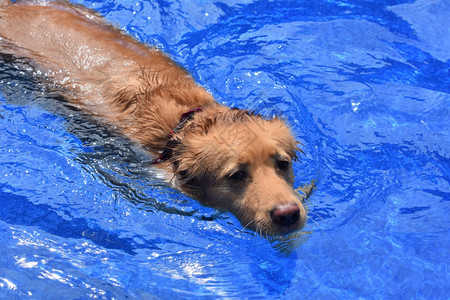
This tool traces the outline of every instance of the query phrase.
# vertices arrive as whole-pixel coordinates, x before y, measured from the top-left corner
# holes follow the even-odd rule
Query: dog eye
[[[245,178],[246,180],[247,174],[243,171],[237,171],[228,176],[228,178],[234,181],[239,182],[244,180]]]
[[[282,160],[277,162],[278,168],[283,171],[286,171],[290,166],[290,162],[286,160]]]

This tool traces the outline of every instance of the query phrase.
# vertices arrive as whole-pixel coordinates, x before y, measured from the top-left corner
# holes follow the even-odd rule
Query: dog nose
[[[288,227],[294,224],[299,220],[300,216],[300,210],[297,204],[293,203],[289,203],[291,204],[280,205],[275,207],[270,213],[271,218],[274,223],[282,227]]]

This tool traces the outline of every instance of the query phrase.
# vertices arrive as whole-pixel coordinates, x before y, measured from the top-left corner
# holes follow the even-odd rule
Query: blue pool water
[[[449,113],[450,103],[450,3],[446,0],[251,1],[247,0],[211,1],[102,1],[80,0],[141,41],[159,46],[185,67],[221,102],[271,115],[278,113],[285,115],[302,144],[305,154],[295,166],[296,186],[316,178],[318,188],[308,201],[311,218],[301,245],[285,252],[271,242],[244,231],[234,217],[203,206],[165,185],[147,165],[149,158],[143,150],[80,112],[67,107],[42,87],[33,74],[20,69],[8,58],[0,58],[0,298],[77,299],[88,297],[110,299],[248,298],[265,299],[347,299],[360,297],[368,299],[448,299],[450,295],[449,255],[450,173]]]

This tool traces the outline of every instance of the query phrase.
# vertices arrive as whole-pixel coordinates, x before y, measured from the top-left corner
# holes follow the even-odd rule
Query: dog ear
[[[184,170],[178,173],[183,175],[179,175],[180,177],[179,179],[183,182],[183,186],[192,190],[201,190],[202,188],[202,180],[195,176],[192,176],[190,175],[188,170]]]
[[[188,180],[191,173],[193,172],[189,171],[195,166],[195,159],[192,155],[191,151],[188,150],[186,145],[179,140],[173,140],[170,142],[171,146],[172,156],[170,161],[173,167],[174,174],[179,177],[183,180]]]
[[[298,153],[304,154],[300,146],[304,145],[295,139],[290,127],[286,123],[286,121],[278,117],[275,117],[269,121],[275,128],[274,132],[278,133],[275,139],[286,152],[294,161],[298,160]]]
[[[294,161],[298,161],[299,158],[298,157],[297,153],[299,153],[304,155],[305,154],[303,150],[299,147],[304,145],[301,142],[297,141],[295,141],[295,145],[293,145],[293,151],[292,158]]]
[[[198,174],[195,174],[188,165],[186,161],[184,161],[181,159],[177,159],[172,162],[174,169],[175,176],[177,176],[180,181],[185,188],[187,188],[192,191],[194,190],[197,191],[201,190],[202,186],[202,181],[203,180],[199,179]]]

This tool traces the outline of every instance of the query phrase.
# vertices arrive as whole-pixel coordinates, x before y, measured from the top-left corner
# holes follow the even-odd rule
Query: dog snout
[[[272,209],[270,213],[270,216],[273,222],[274,223],[281,227],[286,228],[287,228],[295,224],[299,221],[300,217],[300,209],[297,204],[293,203],[288,203],[290,204],[279,205]]]

